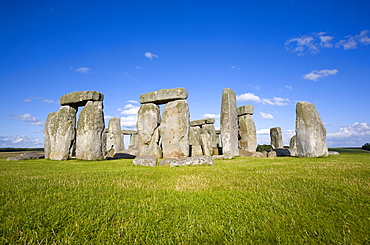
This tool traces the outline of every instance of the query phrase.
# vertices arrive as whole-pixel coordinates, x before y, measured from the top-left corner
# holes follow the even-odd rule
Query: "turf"
[[[67,161],[33,160],[10,162],[0,158],[0,184],[1,188],[0,205],[0,243],[7,244],[23,243],[28,244],[174,244],[370,244],[370,153],[345,153],[324,158],[238,158],[231,160],[215,160],[215,166],[196,166],[172,168],[168,167],[149,167],[133,166],[131,160],[91,161],[71,160]]]

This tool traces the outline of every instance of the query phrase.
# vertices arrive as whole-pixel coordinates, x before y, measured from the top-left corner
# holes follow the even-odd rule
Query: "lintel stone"
[[[60,103],[63,107],[63,105],[78,106],[85,106],[88,101],[103,101],[104,97],[105,96],[101,93],[96,91],[84,91],[76,92],[77,91],[64,95],[60,98]]]
[[[125,135],[131,135],[138,134],[137,130],[121,130],[121,133]]]
[[[207,124],[213,124],[215,123],[215,119],[213,118],[205,118],[207,119],[194,120],[190,122],[190,127],[199,126]]]
[[[164,89],[152,92],[147,93],[140,96],[140,103],[142,104],[149,103],[160,104],[164,104],[171,101],[178,100],[183,100],[187,99],[188,95],[187,89],[183,88],[174,88],[172,89]]]
[[[237,108],[238,116],[247,115],[253,115],[254,111],[254,105],[243,105],[245,106],[241,106]]]

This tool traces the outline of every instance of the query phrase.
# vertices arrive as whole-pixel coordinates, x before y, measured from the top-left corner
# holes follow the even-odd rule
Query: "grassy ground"
[[[233,160],[216,161],[214,166],[195,166],[174,168],[164,167],[150,167],[132,166],[132,160],[90,161],[71,160],[67,161],[33,160],[10,162],[0,159],[0,243],[7,244],[21,243],[32,244],[124,244],[128,243],[147,244],[362,244],[370,244],[370,153],[344,153],[326,158],[237,158]]]

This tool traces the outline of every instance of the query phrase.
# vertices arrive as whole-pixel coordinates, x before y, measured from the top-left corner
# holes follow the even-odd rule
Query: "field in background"
[[[231,160],[215,161],[215,166],[198,166],[171,168],[167,167],[149,167],[133,166],[131,160],[91,161],[70,160],[66,161],[34,160],[11,162],[0,159],[0,186],[2,191],[0,197],[0,243],[5,244],[23,243],[32,244],[47,243],[98,244],[102,243],[175,244],[269,244],[273,243],[294,244],[370,244],[370,154],[362,152],[358,153],[344,153],[323,158],[238,158]]]

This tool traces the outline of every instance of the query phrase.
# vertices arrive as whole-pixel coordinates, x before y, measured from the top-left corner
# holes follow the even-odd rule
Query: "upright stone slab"
[[[256,129],[255,124],[250,114],[246,114],[244,115],[238,117],[239,124],[238,122],[239,130],[239,148],[243,150],[251,152],[255,152],[256,150],[257,139],[256,134]]]
[[[270,128],[270,135],[271,145],[272,149],[278,149],[283,148],[283,146],[282,131],[280,127]]]
[[[189,144],[193,146],[200,145],[201,145],[201,141],[200,136],[202,132],[202,130],[200,126],[194,126],[189,128]]]
[[[125,150],[124,145],[123,136],[121,132],[121,119],[116,117],[112,118],[110,118],[108,125],[108,131],[106,137],[107,137],[106,142],[106,151],[109,151],[110,149],[114,149],[114,153],[119,153],[124,151]]]
[[[158,105],[151,103],[146,104],[142,104],[138,112],[137,128],[138,138],[138,145],[139,155],[148,155],[153,156],[157,158],[162,158],[162,151],[159,145],[159,141],[160,137],[159,132],[159,127],[161,119],[160,118],[160,109]]]
[[[163,104],[167,103],[171,101],[180,100],[186,100],[188,96],[188,91],[184,88],[175,88],[171,89],[164,89],[152,92],[147,93],[140,96],[140,103],[143,104],[148,103]]]
[[[44,132],[44,138],[45,158],[53,160],[67,160],[72,154],[75,137],[76,114],[77,110],[76,108],[67,105],[62,107],[56,112],[50,113],[46,121]]]
[[[221,108],[221,114],[220,119],[222,146],[223,155],[228,155],[226,156],[233,157],[238,156],[239,152],[238,147],[238,126],[237,115],[236,96],[234,92],[229,88],[223,89]]]
[[[293,135],[290,140],[289,151],[290,151],[290,155],[293,156],[298,156],[296,142],[296,135]]]
[[[313,104],[306,102],[298,102],[296,105],[296,138],[297,152],[299,157],[313,157],[328,156],[328,149],[326,145],[326,130],[318,112]]]
[[[95,160],[102,159],[104,155],[103,152],[103,138],[104,128],[103,101],[88,101],[85,106],[82,110],[79,117],[77,126],[76,149],[76,156],[78,159],[89,160]]]
[[[165,105],[162,116],[161,128],[162,146],[163,154],[163,158],[174,158],[189,157],[189,125],[190,115],[187,100],[177,100],[168,103]]]
[[[131,134],[130,136],[130,140],[128,148],[128,150],[138,149],[138,134]]]

